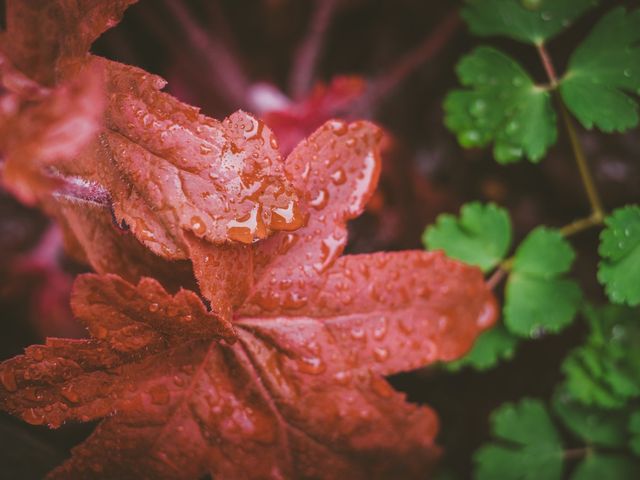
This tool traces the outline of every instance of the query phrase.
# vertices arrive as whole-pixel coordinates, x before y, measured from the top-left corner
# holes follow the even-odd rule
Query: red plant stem
[[[295,54],[289,81],[289,88],[292,98],[298,99],[304,97],[309,91],[312,86],[316,67],[332,17],[340,0],[316,0],[316,5],[307,34]]]
[[[235,108],[252,108],[247,103],[247,93],[250,87],[250,83],[239,63],[228,48],[220,38],[209,35],[193,18],[190,12],[180,0],[165,0],[165,4],[181,26],[190,44],[203,58],[210,75],[217,81],[217,87]]]
[[[374,108],[385,96],[399,85],[405,78],[422,65],[436,56],[447,44],[462,25],[457,9],[448,13],[445,17],[422,43],[414,49],[403,56],[396,64],[389,68],[387,73],[371,81],[367,92],[353,109],[359,112],[371,112]]]

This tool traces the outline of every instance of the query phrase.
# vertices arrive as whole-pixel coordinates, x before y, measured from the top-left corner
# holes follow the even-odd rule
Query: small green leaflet
[[[627,441],[627,423],[630,415],[624,410],[606,410],[599,408],[586,406],[578,402],[564,388],[560,388],[553,397],[553,409],[565,426],[581,440],[587,444],[610,448],[623,448]]]
[[[561,80],[560,91],[564,102],[585,128],[591,129],[594,125],[605,132],[624,131],[637,126],[639,122],[638,105],[633,95],[640,95],[640,17],[640,9],[627,13],[623,7],[618,7],[606,15],[596,26],[587,38],[576,50],[571,57],[567,72]]]
[[[598,279],[605,287],[607,295],[612,302],[620,304],[626,303],[631,306],[640,305],[640,206],[632,205],[615,210],[605,221],[606,229],[601,233],[599,251],[602,260],[599,264]]]
[[[450,371],[457,371],[468,366],[480,371],[486,370],[493,367],[502,360],[510,360],[514,355],[518,342],[518,338],[512,335],[501,325],[497,325],[491,329],[482,333],[475,342],[470,352],[460,359],[445,365]]]
[[[630,480],[637,477],[639,465],[631,459],[622,455],[618,455],[599,453],[595,453],[587,456],[576,468],[571,476],[571,480]]]
[[[467,0],[466,4],[461,13],[473,33],[480,36],[503,35],[524,42],[539,45],[554,36],[567,27],[584,12],[595,5],[598,1],[588,0]]]
[[[564,361],[561,368],[565,375],[564,387],[571,396],[585,405],[594,406],[606,409],[616,409],[625,407],[630,400],[640,398],[640,310],[614,305],[609,305],[598,309],[591,307],[585,308],[585,315],[590,325],[590,332],[586,342],[581,346],[574,349]]]
[[[525,399],[516,404],[504,404],[491,415],[491,423],[495,441],[480,448],[474,456],[477,480],[559,480],[562,472],[564,451],[560,437],[543,403],[533,399]]]
[[[495,267],[505,256],[511,243],[512,231],[509,215],[506,210],[492,203],[484,204],[474,202],[464,205],[461,210],[459,219],[449,214],[440,215],[437,219],[436,224],[428,227],[423,234],[423,244],[430,250],[442,249],[448,256],[479,267],[485,272]]]
[[[516,251],[513,267],[506,284],[506,298],[504,308],[504,321],[507,327],[512,333],[525,337],[536,337],[546,332],[558,332],[570,324],[581,302],[581,290],[575,282],[561,277],[568,271],[576,255],[569,244],[561,235],[559,231],[539,226],[529,234]]]
[[[628,429],[631,435],[629,446],[631,450],[635,455],[640,456],[640,411],[636,411],[631,417],[629,422]]]
[[[534,162],[541,161],[549,146],[555,143],[557,138],[556,115],[552,107],[550,92],[536,85],[524,69],[511,58],[495,49],[487,47],[480,47],[461,59],[457,67],[457,73],[461,83],[469,89],[452,91],[447,96],[444,103],[446,126],[457,135],[459,143],[464,147],[482,147],[494,142],[494,156],[499,163],[515,162],[525,157]]]

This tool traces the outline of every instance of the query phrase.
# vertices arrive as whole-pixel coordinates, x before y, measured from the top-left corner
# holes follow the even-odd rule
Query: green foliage
[[[581,440],[588,444],[611,448],[623,448],[627,441],[627,424],[629,417],[627,410],[612,411],[594,407],[584,406],[563,389],[559,389],[553,397],[553,409],[566,427]]]
[[[599,265],[598,276],[599,281],[606,287],[607,295],[613,303],[625,303],[632,306],[640,305],[640,206],[634,205],[617,209],[610,216],[605,219],[606,228],[601,234],[599,252],[602,258]]]
[[[462,10],[462,15],[467,22],[472,32],[481,36],[498,35],[507,36],[520,41],[533,44],[540,44],[554,36],[568,26],[578,17],[598,2],[591,0],[467,0],[467,6]]]
[[[494,204],[482,204],[477,201],[463,206],[461,210],[459,219],[449,214],[444,214],[439,216],[435,225],[427,227],[423,235],[423,242],[429,250],[441,249],[450,257],[479,267],[485,272],[495,267],[505,256],[509,248],[512,236],[510,218],[506,210]]]
[[[529,75],[518,63],[499,51],[488,47],[479,47],[461,60],[457,67],[457,72],[462,85],[469,89],[451,91],[445,101],[444,106],[446,114],[445,123],[449,129],[456,133],[460,144],[465,147],[483,147],[494,141],[494,156],[499,163],[515,162],[525,157],[534,162],[538,162],[545,154],[549,146],[555,143],[557,138],[556,117],[552,107],[550,93],[546,90],[535,85]]]
[[[500,35],[536,46],[549,76],[549,84],[538,86],[516,60],[493,48],[481,46],[462,58],[456,69],[462,88],[449,93],[445,101],[445,122],[464,148],[493,145],[494,159],[504,164],[525,159],[537,164],[557,140],[556,114],[550,96],[556,90],[558,98],[586,129],[597,128],[605,132],[625,131],[640,124],[638,100],[640,93],[640,9],[630,11],[618,6],[604,16],[571,55],[566,73],[557,79],[544,44],[598,2],[590,0],[467,0],[461,13],[473,33],[482,36]],[[476,479],[534,479],[561,480],[565,458],[583,458],[567,476],[572,480],[629,479],[639,476],[640,463],[628,453],[640,456],[640,307],[640,282],[640,205],[631,205],[614,210],[604,221],[605,227],[600,236],[598,278],[613,305],[598,308],[586,307],[584,313],[589,329],[585,342],[572,350],[561,365],[565,378],[552,398],[553,412],[565,431],[585,446],[565,452],[559,432],[543,402],[527,398],[516,404],[503,404],[491,417],[493,440],[475,454]],[[453,257],[480,267],[486,273],[498,266],[504,271],[492,278],[498,280],[507,271],[503,323],[482,334],[465,357],[447,365],[453,372],[467,365],[481,371],[513,356],[520,337],[536,337],[543,332],[558,332],[570,324],[583,300],[578,283],[566,278],[576,255],[560,231],[538,226],[527,236],[510,259],[504,260],[511,245],[511,224],[507,212],[497,206],[474,203],[463,207],[459,218],[444,214],[422,237],[428,249],[440,248]],[[602,209],[597,195],[585,179],[593,215]],[[594,224],[590,219],[582,219],[563,232],[575,233]],[[568,130],[575,137],[573,122],[566,121]],[[573,144],[575,156],[582,161],[578,147]]]
[[[638,103],[627,93],[640,94],[640,9],[628,14],[622,6],[613,10],[598,23],[588,37],[575,51],[570,60],[567,72],[561,82],[560,89],[563,99],[567,106],[586,128],[597,127],[606,132],[627,130],[638,125]]]
[[[504,312],[504,321],[510,331],[524,337],[531,336],[535,337],[544,332],[558,332],[570,324],[581,302],[581,294],[578,284],[561,276],[569,270],[575,257],[575,253],[559,231],[539,226],[524,240],[516,252],[512,271],[507,282]]]
[[[571,476],[571,480],[630,480],[636,478],[639,465],[626,456],[597,453],[597,454],[588,455],[577,467]]]
[[[447,368],[453,371],[457,371],[464,367],[469,366],[480,371],[489,369],[495,366],[502,360],[507,360],[513,358],[518,342],[518,338],[510,334],[502,325],[498,325],[479,336],[470,352],[460,359],[447,364]]]
[[[640,411],[637,411],[631,415],[630,420],[628,425],[628,429],[631,436],[629,443],[629,447],[635,455],[640,456]]]
[[[562,369],[565,374],[565,388],[577,400],[586,405],[608,409],[623,408],[629,400],[640,397],[640,312],[636,309],[610,305],[599,309],[587,308],[585,312],[590,325],[590,333],[585,343],[572,351],[562,365]]]
[[[533,399],[525,399],[517,404],[504,404],[491,415],[492,431],[496,441],[480,448],[475,454],[476,476],[477,480],[536,480],[541,479],[550,480],[559,479],[561,475],[564,451],[560,437],[543,403]]]

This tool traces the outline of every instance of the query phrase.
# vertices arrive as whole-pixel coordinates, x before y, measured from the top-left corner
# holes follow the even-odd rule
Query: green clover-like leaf
[[[586,405],[609,409],[623,409],[631,400],[640,398],[640,310],[614,305],[598,308],[587,307],[584,312],[590,326],[590,332],[586,342],[572,351],[563,363],[561,368],[565,375],[565,387],[572,397]]]
[[[428,227],[423,234],[423,242],[429,250],[441,249],[450,257],[481,268],[485,272],[495,267],[505,256],[510,246],[512,237],[511,224],[508,212],[504,209],[494,204],[482,204],[478,202],[474,202],[464,205],[461,210],[459,219],[449,214],[440,215],[434,225]]]
[[[508,332],[502,325],[498,325],[480,335],[475,342],[472,349],[463,357],[446,365],[449,370],[453,371],[457,371],[467,366],[480,371],[487,370],[495,366],[502,360],[506,360],[511,359],[514,355],[519,339]]]
[[[639,465],[630,458],[621,455],[597,453],[587,456],[575,469],[570,478],[572,480],[630,480],[637,477]]]
[[[597,127],[605,132],[624,131],[637,126],[639,121],[638,104],[633,94],[640,95],[640,9],[628,14],[622,6],[613,10],[598,23],[588,37],[576,50],[571,57],[567,72],[561,81],[560,90],[564,102],[585,128]]]
[[[625,410],[606,410],[601,408],[587,406],[579,402],[564,388],[559,388],[553,398],[553,409],[567,428],[585,443],[610,448],[623,448],[627,441],[627,423],[629,419],[629,413]]]
[[[516,251],[513,267],[506,286],[506,298],[504,308],[504,322],[510,332],[525,337],[536,337],[545,332],[557,332],[569,325],[574,318],[581,301],[581,290],[575,282],[562,277],[569,269],[575,257],[573,250],[569,244],[561,235],[559,231],[538,226],[522,243]]]
[[[500,35],[509,37],[527,43],[538,45],[543,43],[567,27],[583,13],[598,2],[593,0],[467,0],[466,5],[462,11],[462,15],[474,34],[483,36]]]
[[[563,446],[559,435],[543,403],[533,399],[525,399],[517,404],[505,404],[493,413],[491,417],[492,431],[496,441],[480,448],[475,454],[476,476],[477,480],[536,480],[540,479],[557,480],[561,479],[563,460]]]
[[[621,304],[625,303],[631,306],[640,305],[640,206],[633,205],[617,209],[605,221],[606,227],[601,234],[599,252],[602,259],[599,265],[598,276],[599,281],[605,286],[607,295],[612,302]]]
[[[557,138],[556,115],[552,107],[550,93],[545,89],[536,85],[524,69],[510,57],[493,48],[479,47],[461,60],[457,67],[458,76],[465,90],[455,90],[449,93],[444,104],[446,114],[445,123],[450,130],[456,133],[459,143],[464,147],[482,147],[494,142],[494,156],[499,163],[515,162],[525,157],[534,162],[541,161],[549,146],[555,143]]]

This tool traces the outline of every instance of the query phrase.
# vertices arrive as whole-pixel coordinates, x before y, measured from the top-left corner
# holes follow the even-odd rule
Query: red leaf
[[[432,467],[439,450],[434,444],[438,421],[430,409],[406,403],[382,376],[458,357],[469,349],[476,335],[495,321],[497,305],[479,270],[448,260],[438,253],[410,252],[339,257],[346,243],[346,222],[360,214],[379,181],[379,130],[367,122],[328,121],[282,161],[269,128],[246,113],[237,112],[221,123],[161,92],[164,80],[140,70],[86,54],[91,42],[120,16],[129,1],[67,0],[22,2],[8,1],[8,32],[0,42],[14,64],[30,77],[12,91],[21,103],[11,121],[24,122],[23,140],[29,138],[29,127],[45,134],[32,145],[36,152],[46,151],[49,130],[68,123],[51,92],[63,92],[79,72],[96,72],[106,91],[106,114],[98,136],[87,143],[70,143],[51,161],[30,162],[28,168],[42,176],[45,164],[53,168],[59,185],[43,206],[60,220],[68,249],[102,273],[111,271],[120,275],[84,275],[77,280],[71,307],[93,337],[89,340],[51,339],[0,365],[0,406],[30,422],[56,427],[67,421],[102,420],[96,431],[51,478],[198,478],[208,473],[219,478],[418,478]],[[191,260],[200,289],[212,312],[189,287],[194,279],[185,260]],[[36,23],[49,27],[42,37],[27,30]],[[72,105],[90,96],[72,95],[61,104]],[[19,77],[2,73],[5,86]]]
[[[308,97],[283,109],[267,111],[261,118],[273,129],[279,140],[281,152],[287,154],[294,149],[297,144],[328,120],[337,116],[341,116],[342,111],[348,107],[364,93],[366,85],[364,80],[360,77],[354,76],[337,76],[332,79],[330,85],[317,84]]]
[[[459,356],[468,348],[479,331],[492,323],[496,313],[494,301],[479,272],[436,253],[412,252],[345,256],[320,275],[314,287],[290,286],[308,298],[303,307],[276,313],[263,311],[259,305],[248,303],[238,310],[234,324],[238,340],[234,345],[218,341],[223,335],[230,339],[231,326],[210,316],[193,293],[182,291],[170,298],[154,280],[144,279],[136,288],[114,276],[85,275],[77,281],[73,301],[74,313],[88,326],[94,340],[50,340],[46,346],[28,348],[26,354],[4,363],[0,368],[2,407],[33,423],[57,426],[66,421],[86,421],[107,416],[86,443],[76,448],[72,459],[54,473],[51,478],[197,478],[208,472],[223,478],[339,478],[347,475],[356,478],[422,477],[438,454],[433,442],[437,429],[437,419],[429,409],[408,404],[380,376]]]
[[[58,185],[58,179],[48,173],[48,168],[54,168],[60,162],[76,157],[101,129],[104,106],[103,85],[99,72],[92,68],[85,68],[69,81],[62,83],[51,90],[40,87],[12,69],[9,65],[4,64],[1,72],[2,84],[7,90],[4,105],[11,106],[2,112],[2,121],[0,129],[0,146],[5,156],[3,179],[6,186],[25,203],[34,203]],[[0,53],[0,62],[4,61]]]
[[[0,49],[5,52],[15,67],[36,82],[48,86],[58,83],[60,76],[65,70],[87,54],[92,43],[106,30],[117,24],[126,8],[138,0],[29,0],[6,0],[6,22],[7,28],[0,38]]]

